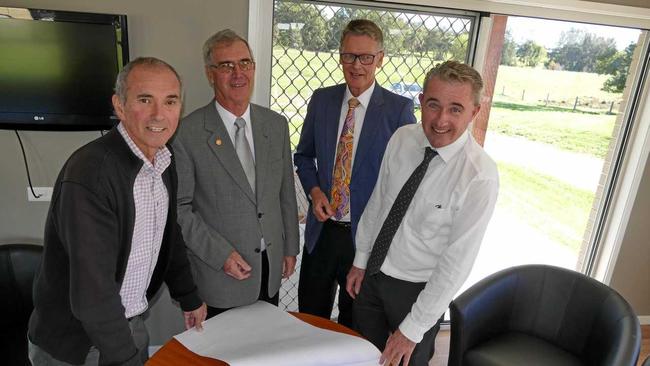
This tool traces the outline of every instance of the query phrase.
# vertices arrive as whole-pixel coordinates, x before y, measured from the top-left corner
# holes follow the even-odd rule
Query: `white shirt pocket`
[[[440,207],[439,205],[428,203],[423,203],[414,208],[409,220],[409,225],[415,237],[423,242],[424,246],[429,248],[436,243],[446,243],[450,237],[453,218],[453,213],[452,209]]]

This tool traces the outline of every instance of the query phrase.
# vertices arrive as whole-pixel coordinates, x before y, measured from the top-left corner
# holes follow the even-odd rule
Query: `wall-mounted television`
[[[88,13],[34,9],[0,7],[0,128],[22,130],[92,130],[109,129],[118,122],[113,113],[111,102],[116,75],[129,60],[126,15]]]

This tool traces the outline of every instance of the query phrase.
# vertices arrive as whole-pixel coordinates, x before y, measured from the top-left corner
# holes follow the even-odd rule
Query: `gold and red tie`
[[[355,98],[351,98],[347,101],[349,107],[337,146],[336,157],[331,193],[331,203],[332,207],[335,211],[334,217],[338,220],[348,214],[350,209],[350,181],[352,170],[351,164],[352,160],[354,136],[354,110],[361,103]]]

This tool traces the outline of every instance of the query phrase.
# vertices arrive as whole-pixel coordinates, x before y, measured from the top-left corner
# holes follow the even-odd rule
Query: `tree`
[[[402,20],[395,17],[392,13],[385,11],[380,11],[369,9],[357,9],[357,11],[353,14],[352,19],[366,19],[373,22],[382,30],[384,38],[384,48],[385,54],[398,54],[405,49],[404,43],[409,31],[406,23]]]
[[[624,90],[630,66],[636,45],[635,43],[630,43],[623,52],[618,52],[614,57],[610,58],[611,62],[607,65],[598,65],[601,67],[601,71],[609,71],[610,77],[604,82],[602,90],[614,93],[620,93]]]
[[[302,17],[304,6],[299,4],[286,2],[276,2],[275,9],[274,24],[275,38],[278,45],[288,48],[298,48],[302,43],[302,37],[300,33],[300,29],[303,25]]]
[[[342,31],[355,14],[355,9],[348,9],[341,6],[327,22],[326,24],[329,34],[328,32],[327,48],[331,50],[338,50],[340,46],[340,37]]]
[[[469,33],[463,33],[456,36],[453,40],[451,44],[449,59],[456,60],[462,62],[467,62],[468,44],[469,37]]]
[[[596,68],[597,60],[610,57],[616,53],[615,40],[612,38],[605,38],[581,29],[572,28],[568,31],[562,33],[556,48],[550,52],[549,57],[555,64],[559,64],[563,69],[571,71],[588,72],[595,72]]]
[[[517,61],[516,54],[517,45],[514,41],[510,31],[508,29],[504,36],[504,40],[501,57],[500,65],[512,66],[516,66]]]
[[[451,49],[453,41],[450,35],[445,33],[441,29],[435,28],[430,30],[427,37],[425,41],[425,47],[429,53],[431,51],[431,56],[433,60],[442,61],[446,59],[446,55],[451,52]]]
[[[303,48],[312,51],[324,51],[328,49],[328,41],[329,39],[326,24],[319,12],[307,12],[304,17],[304,25],[300,31],[302,39]]]
[[[547,56],[547,52],[544,46],[540,45],[535,42],[531,40],[527,40],[517,48],[516,53],[517,58],[526,66],[530,67],[534,67],[541,63],[545,60]]]

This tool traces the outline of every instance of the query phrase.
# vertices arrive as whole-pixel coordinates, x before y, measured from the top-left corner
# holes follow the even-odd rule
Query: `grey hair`
[[[135,67],[142,66],[152,67],[155,66],[164,67],[170,70],[174,74],[178,81],[180,86],[180,94],[179,96],[182,100],[183,90],[183,83],[177,71],[168,63],[160,59],[153,57],[139,57],[129,62],[118,74],[115,83],[114,91],[120,100],[122,104],[126,104],[127,91],[128,87],[127,82],[128,77]]]
[[[423,87],[425,91],[429,82],[434,77],[446,82],[450,82],[469,83],[472,89],[472,95],[475,105],[480,105],[481,93],[483,86],[483,81],[479,72],[469,65],[457,61],[449,60],[437,65],[429,71],[426,75]]]
[[[373,22],[369,20],[365,19],[354,19],[348,23],[341,33],[340,44],[341,48],[344,40],[347,35],[363,35],[367,36],[376,41],[378,45],[380,50],[383,50],[383,34],[381,29]]]
[[[204,62],[205,66],[211,65],[212,61],[212,54],[214,47],[220,44],[224,44],[229,45],[237,41],[243,42],[247,47],[253,61],[254,61],[253,54],[249,44],[246,39],[240,36],[235,32],[230,29],[224,29],[214,34],[206,40],[204,44],[202,49]]]

